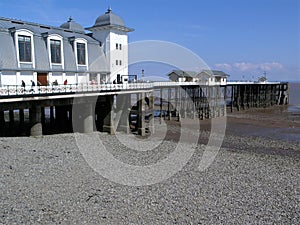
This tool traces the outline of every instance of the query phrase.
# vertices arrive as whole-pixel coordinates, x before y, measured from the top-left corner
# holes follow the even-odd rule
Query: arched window
[[[74,47],[75,51],[77,65],[81,66],[85,66],[88,65],[88,60],[87,41],[84,39],[76,39],[74,43]]]
[[[48,51],[49,57],[51,64],[56,64],[63,65],[64,63],[63,45],[63,39],[60,35],[52,34],[53,35],[49,35],[47,39],[48,45]]]
[[[32,62],[32,53],[31,48],[32,50],[31,38],[30,36],[22,35],[18,35],[18,40],[19,54],[19,58],[20,62]]]
[[[33,34],[31,31],[22,29],[21,30],[17,30],[15,33],[16,47],[18,63],[20,64],[23,63],[29,63],[34,65],[35,62],[34,57],[34,49]]]

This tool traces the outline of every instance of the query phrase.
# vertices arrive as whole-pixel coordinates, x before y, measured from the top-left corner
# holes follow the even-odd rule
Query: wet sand
[[[248,109],[241,111],[236,111],[232,113],[227,113],[226,119],[216,119],[200,120],[199,123],[200,129],[199,144],[207,144],[208,139],[211,132],[211,127],[212,121],[217,124],[218,123],[222,124],[222,127],[225,122],[226,129],[224,142],[222,146],[230,147],[234,149],[237,145],[231,145],[228,141],[232,137],[236,137],[245,138],[245,140],[258,138],[276,141],[284,143],[300,143],[300,114],[294,114],[289,112],[287,106],[274,106],[276,107]],[[165,120],[171,132],[168,132],[167,138],[170,140],[178,140],[180,132],[180,123],[175,121],[169,121]],[[195,122],[190,119],[185,120],[185,124],[192,126]],[[238,143],[241,145],[244,143]]]
[[[263,137],[271,139],[278,140],[296,142],[300,142],[300,115],[296,114],[289,113],[287,107],[280,106],[276,107],[263,109],[250,109],[246,111],[235,112],[233,113],[228,113],[227,118],[227,133],[233,135],[244,136]]]
[[[241,149],[239,150],[245,149],[245,151],[252,151],[256,153],[267,154],[277,154],[279,155],[300,158],[300,115],[296,114],[291,114],[286,106],[275,106],[277,107],[262,109],[252,109],[245,111],[235,112],[231,114],[229,113],[227,117],[227,123],[226,136],[222,145],[234,150]],[[239,137],[241,141],[240,143],[231,144],[232,137]],[[291,145],[296,147],[294,148],[290,148]]]

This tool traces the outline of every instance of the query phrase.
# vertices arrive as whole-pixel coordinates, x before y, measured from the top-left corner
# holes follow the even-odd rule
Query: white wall
[[[76,84],[76,75],[74,74],[67,74],[66,76],[65,74],[65,79],[67,79],[67,83],[70,84]]]
[[[110,45],[111,53],[110,57],[111,75],[111,81],[112,81],[117,78],[117,74],[124,75],[128,75],[128,38],[127,33],[114,31],[110,33]],[[120,44],[122,45],[122,49],[116,49],[116,44]],[[119,62],[118,65],[116,65],[116,60],[120,61]],[[122,64],[123,65],[119,65],[121,60]]]
[[[114,30],[108,31],[110,30],[99,30],[97,31],[93,31],[93,37],[102,43],[105,54],[107,58],[108,67],[110,74],[110,76],[108,82],[112,82],[117,79],[117,74],[124,75],[128,75],[128,37],[126,32],[123,32]],[[116,49],[116,44],[121,44],[122,48],[120,51],[120,49]],[[116,64],[116,60],[118,60],[118,65]],[[121,60],[121,65],[119,65]]]
[[[186,78],[184,77],[178,77],[178,81],[181,82],[185,82],[186,80]]]
[[[2,86],[9,85],[16,85],[17,83],[17,76],[15,75],[8,75],[2,74],[1,79]],[[21,85],[20,83],[19,85]]]
[[[21,82],[23,79],[26,84],[27,85],[31,85],[31,80],[34,80],[36,83],[35,77],[34,79],[34,74],[32,73],[21,74],[20,72],[6,74],[5,72],[2,72],[1,79],[2,87],[8,85],[17,85],[21,86]]]

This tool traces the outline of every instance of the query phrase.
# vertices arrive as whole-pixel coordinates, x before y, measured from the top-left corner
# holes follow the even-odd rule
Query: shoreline
[[[286,107],[270,107],[272,108],[258,109],[251,109],[248,111],[235,112],[232,114],[227,114],[227,129],[228,133],[235,135],[247,136],[262,137],[270,139],[279,140],[290,142],[300,142],[300,116],[291,114]]]

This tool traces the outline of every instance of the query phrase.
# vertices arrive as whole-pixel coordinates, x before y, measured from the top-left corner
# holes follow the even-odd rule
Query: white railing
[[[282,82],[277,81],[273,81],[275,82],[271,81],[260,82],[258,81],[228,81],[227,80],[226,85],[230,85],[243,84],[279,84]]]
[[[14,85],[10,86],[5,86],[0,88],[0,96],[10,96],[23,95],[46,94],[55,94],[72,93],[93,92],[110,91],[133,90],[146,89],[150,89],[154,87],[154,83],[127,83],[125,84],[98,84],[100,85],[82,84],[61,85],[41,86],[34,86],[36,87],[26,86],[25,88],[17,85],[15,87]]]
[[[187,86],[192,85],[190,86],[201,85],[209,85],[209,82],[178,82],[166,81],[164,82],[154,82],[154,87],[170,86]],[[220,83],[215,83],[218,84]]]
[[[40,86],[30,87],[32,86],[27,86],[24,88],[18,85],[12,85],[8,86],[0,87],[0,96],[18,96],[42,94],[48,95],[51,94],[78,93],[89,92],[101,92],[133,90],[153,89],[160,87],[189,86],[189,85],[193,86],[198,85],[208,86],[213,85],[221,85],[221,82],[210,83],[208,82],[177,82],[167,81],[161,82],[158,81],[154,82],[135,83],[113,84],[78,84],[60,85]],[[281,82],[268,82],[260,83],[256,82],[238,81],[229,81],[224,85],[245,84],[277,84]]]

